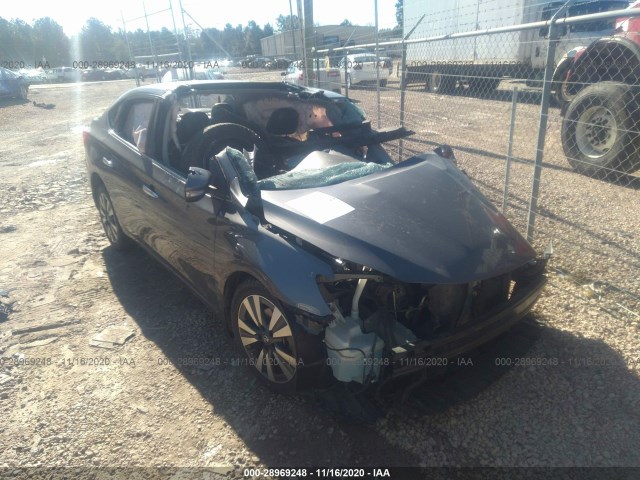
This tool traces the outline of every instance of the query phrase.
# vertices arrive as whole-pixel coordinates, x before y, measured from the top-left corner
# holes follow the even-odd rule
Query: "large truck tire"
[[[640,156],[638,155],[639,137],[637,128],[638,106],[630,85],[612,82],[602,82],[587,87],[577,94],[566,110],[562,125],[561,136],[563,149],[568,161],[575,171],[592,176],[608,175],[613,170],[628,172],[638,169]]]
[[[477,77],[473,77],[468,80],[470,92],[475,95],[489,95],[493,93],[498,87],[501,81],[501,78]]]
[[[431,93],[446,94],[450,94],[455,91],[457,78],[455,76],[436,71],[427,75],[425,88]]]

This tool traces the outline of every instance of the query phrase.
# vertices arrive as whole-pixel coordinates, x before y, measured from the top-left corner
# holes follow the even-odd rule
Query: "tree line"
[[[261,27],[252,19],[245,26],[226,24],[223,29],[211,28],[196,31],[190,30],[176,34],[166,28],[149,32],[138,29],[125,35],[122,29],[115,30],[96,18],[89,18],[78,35],[69,38],[59,24],[49,17],[37,19],[31,24],[19,19],[6,20],[0,16],[0,66],[12,68],[53,68],[81,62],[91,64],[97,62],[128,62],[134,57],[151,59],[155,55],[165,59],[172,54],[186,60],[190,54],[193,60],[234,57],[240,58],[261,53],[261,38],[273,35],[275,31],[287,31],[301,27],[301,20],[295,15],[278,15],[274,27],[268,23]],[[397,31],[401,32],[402,26],[403,0],[396,0]],[[346,18],[341,25],[352,25]]]
[[[128,62],[132,56],[140,58],[147,56],[177,54],[186,59],[189,52],[194,60],[231,57],[243,57],[261,52],[260,39],[274,34],[274,28],[268,23],[261,28],[255,21],[249,21],[246,26],[227,24],[222,30],[211,28],[195,31],[187,30],[188,45],[184,33],[176,34],[166,28],[149,32],[138,29],[134,31],[128,31],[126,37],[122,29],[114,29],[95,18],[89,18],[78,35],[68,37],[58,23],[48,17],[37,19],[31,24],[19,19],[6,20],[0,16],[0,65],[12,68],[53,68],[61,66],[68,66],[75,62]],[[286,28],[292,23],[290,19],[281,15],[276,21],[278,30]]]

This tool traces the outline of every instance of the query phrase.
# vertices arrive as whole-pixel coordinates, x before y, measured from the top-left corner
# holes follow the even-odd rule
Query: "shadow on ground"
[[[424,460],[391,443],[373,426],[354,421],[339,414],[345,403],[323,392],[288,397],[272,393],[257,383],[246,367],[233,366],[233,359],[240,359],[224,329],[221,319],[217,318],[169,272],[139,249],[124,254],[107,247],[103,255],[109,278],[119,301],[138,325],[146,338],[154,342],[181,373],[213,407],[216,414],[222,416],[251,451],[267,466],[305,466],[321,464],[335,466],[415,466]],[[401,390],[386,392],[368,405],[384,414],[402,418],[412,417],[419,421],[471,400],[512,368],[495,360],[501,358],[522,359],[542,335],[552,339],[562,354],[559,361],[568,362],[570,358],[603,358],[619,366],[625,362],[603,341],[578,338],[571,334],[557,331],[528,318],[514,329],[478,350],[464,356],[466,364],[449,366],[446,374],[418,385],[404,404],[399,404]],[[614,425],[620,422],[638,423],[638,415],[626,417],[630,406],[640,398],[640,382],[627,371],[608,376],[606,390],[590,390],[593,375],[599,378],[611,371],[608,365],[580,369],[565,363],[556,366],[577,391],[590,392],[589,403],[594,411],[565,423],[573,430],[562,434],[573,435],[574,421],[580,421],[584,432],[602,428],[603,417],[599,412],[606,411]],[[546,416],[561,415],[568,399],[557,395],[535,399],[534,404],[544,408]],[[205,370],[181,364],[181,358],[221,358],[219,366]],[[550,439],[532,437],[525,440],[534,446]],[[460,466],[474,462],[461,451]],[[265,438],[263,433],[277,431],[275,438]],[[522,401],[519,396],[512,401]]]

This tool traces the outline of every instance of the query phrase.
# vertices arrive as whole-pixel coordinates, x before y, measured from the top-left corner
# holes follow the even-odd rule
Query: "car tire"
[[[189,142],[182,153],[178,169],[186,174],[190,166],[194,166],[207,169],[209,160],[227,147],[231,147],[241,151],[245,149],[252,152],[256,146],[259,153],[255,160],[254,168],[258,177],[262,178],[268,174],[269,165],[265,165],[262,160],[269,157],[267,145],[256,132],[242,125],[234,123],[219,123],[208,127],[195,135]]]
[[[381,80],[379,81],[379,85],[381,88],[385,88],[387,85],[387,80]]]
[[[590,86],[582,90],[569,105],[562,122],[561,136],[563,149],[568,161],[575,171],[587,175],[599,175],[606,174],[613,170],[628,172],[639,167],[637,148],[640,144],[637,129],[637,104],[630,85],[611,82],[602,82]]]
[[[131,239],[124,233],[118,220],[110,197],[104,185],[100,183],[95,192],[95,200],[102,226],[109,241],[114,248],[121,251],[129,249],[133,243]]]
[[[230,322],[236,348],[242,356],[241,364],[247,364],[259,381],[275,392],[282,393],[293,393],[317,384],[326,368],[326,354],[320,337],[306,332],[297,324],[293,315],[257,281],[251,280],[241,284],[234,294],[230,310]]]

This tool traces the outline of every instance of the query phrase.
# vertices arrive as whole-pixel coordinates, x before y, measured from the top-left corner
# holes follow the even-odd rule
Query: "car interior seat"
[[[209,124],[209,119],[206,113],[202,112],[186,112],[177,125],[177,136],[182,148],[184,147],[195,134],[205,129]]]
[[[269,119],[266,126],[266,130],[268,134],[281,136],[290,135],[297,131],[299,123],[299,115],[296,109],[289,107],[285,107],[274,110]]]
[[[211,124],[227,123],[246,124],[246,119],[245,119],[237,113],[235,111],[232,105],[228,103],[217,103],[212,106],[211,112]]]

